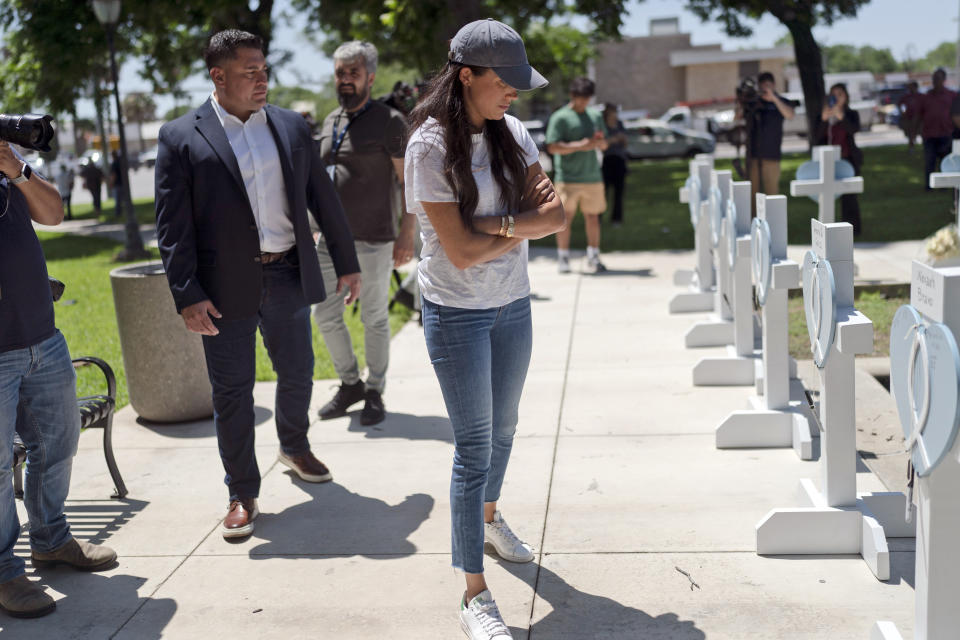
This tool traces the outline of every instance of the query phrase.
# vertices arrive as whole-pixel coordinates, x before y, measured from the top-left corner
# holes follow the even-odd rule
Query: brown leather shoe
[[[40,617],[53,612],[56,608],[56,604],[52,597],[38,584],[31,582],[24,574],[0,584],[0,608],[11,616],[21,618],[31,618]]]
[[[60,547],[50,552],[40,552],[32,549],[31,558],[33,566],[37,568],[47,568],[62,564],[70,566],[75,569],[83,571],[97,571],[111,567],[116,562],[117,556],[116,552],[110,548],[102,545],[94,545],[88,542],[73,538]]]
[[[234,500],[230,502],[227,516],[223,520],[221,531],[222,535],[225,539],[238,538],[246,537],[252,534],[254,530],[254,521],[259,514],[256,498],[251,498],[244,500]]]
[[[304,481],[315,483],[322,483],[332,481],[332,475],[327,467],[314,456],[310,451],[299,455],[289,456],[281,450],[278,457],[279,462],[289,467]]]

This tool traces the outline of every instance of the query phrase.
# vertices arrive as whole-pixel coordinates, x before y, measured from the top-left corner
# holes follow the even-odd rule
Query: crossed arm
[[[442,246],[452,263],[460,270],[490,261],[508,252],[526,239],[534,239],[553,234],[566,226],[566,216],[561,202],[554,189],[553,185],[543,172],[539,162],[528,167],[526,185],[519,212],[514,216],[515,222],[514,237],[509,238],[498,236],[503,222],[500,216],[475,217],[473,230],[467,227],[461,217],[458,202],[421,202]]]

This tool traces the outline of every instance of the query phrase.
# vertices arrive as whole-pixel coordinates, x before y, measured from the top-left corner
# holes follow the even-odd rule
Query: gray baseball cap
[[[492,68],[504,82],[517,90],[526,91],[546,86],[549,82],[529,64],[522,39],[516,31],[504,23],[489,18],[472,22],[462,27],[451,41],[448,57],[450,61],[473,66]]]

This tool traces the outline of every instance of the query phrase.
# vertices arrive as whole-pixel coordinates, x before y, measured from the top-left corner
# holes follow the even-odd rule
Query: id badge
[[[331,181],[335,183],[336,164],[331,164],[326,167],[328,175]]]

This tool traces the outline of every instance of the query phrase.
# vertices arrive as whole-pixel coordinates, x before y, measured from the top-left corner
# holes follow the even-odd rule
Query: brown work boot
[[[53,612],[56,608],[56,604],[52,597],[38,584],[31,582],[24,574],[0,584],[0,608],[11,616],[21,618],[29,618],[40,617]]]
[[[108,568],[114,564],[117,558],[116,552],[108,547],[95,545],[72,537],[71,540],[55,550],[48,552],[31,551],[31,559],[33,566],[38,569],[52,567],[60,564],[64,564],[81,571],[97,571]]]
[[[221,531],[222,535],[225,539],[240,538],[246,537],[252,534],[254,530],[254,521],[259,514],[256,498],[250,498],[245,500],[234,500],[230,502],[227,516],[223,520]]]
[[[321,462],[309,451],[305,453],[297,455],[289,456],[281,450],[278,457],[279,462],[289,467],[304,481],[315,483],[322,483],[332,480],[332,475],[327,467]]]

